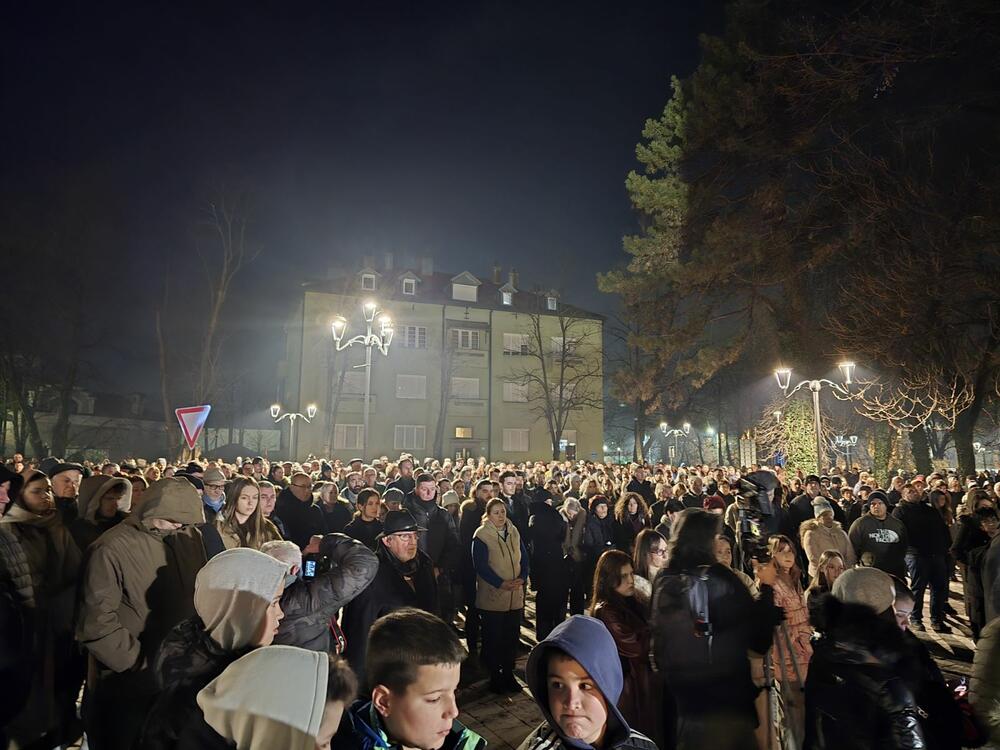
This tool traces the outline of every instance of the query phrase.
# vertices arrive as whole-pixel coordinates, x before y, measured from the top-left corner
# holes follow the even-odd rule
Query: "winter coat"
[[[343,533],[345,528],[351,521],[354,515],[355,509],[354,503],[342,496],[331,498],[334,501],[329,505],[322,503],[318,504],[323,513],[325,521],[326,533]]]
[[[919,556],[938,556],[947,554],[951,546],[951,540],[948,528],[939,512],[928,504],[923,502],[913,502],[903,501],[893,512],[893,516],[902,522],[907,531],[907,553]]]
[[[82,585],[77,637],[102,669],[117,672],[145,668],[155,655],[162,640],[174,625],[193,614],[193,596],[196,573],[207,562],[200,534],[193,526],[204,521],[201,501],[192,485],[182,478],[166,478],[153,483],[146,491],[140,508],[126,520],[100,537],[91,547]],[[155,518],[184,524],[177,532],[163,532],[148,525]]]
[[[830,550],[838,551],[844,559],[845,570],[854,567],[856,560],[853,547],[848,536],[839,523],[835,522],[829,528],[814,518],[803,523],[800,528],[800,535],[802,547],[806,554],[809,563],[808,574],[810,578],[815,577],[817,570],[817,564],[823,552]]]
[[[975,653],[970,684],[969,698],[979,717],[989,726],[992,748],[1000,748],[1000,618],[996,618],[983,629]]]
[[[458,532],[453,517],[434,500],[425,502],[412,493],[404,498],[402,507],[411,513],[417,524],[428,530],[419,536],[418,542],[420,550],[430,558],[435,568],[450,571],[457,567],[459,557],[458,544]]]
[[[984,532],[978,519],[972,515],[964,515],[959,517],[952,528],[954,540],[951,549],[951,553],[956,562],[964,564],[968,563],[968,553],[975,548],[989,543],[990,537]]]
[[[576,615],[561,623],[531,651],[526,667],[526,680],[530,691],[545,720],[520,744],[519,750],[578,750],[584,746],[580,741],[566,737],[552,715],[548,695],[548,663],[553,652],[560,652],[576,660],[590,676],[607,703],[607,727],[602,746],[603,750],[656,750],[656,746],[651,739],[631,727],[618,706],[624,683],[621,663],[613,637],[601,621],[591,617]]]
[[[508,591],[501,588],[504,581],[520,578],[526,582],[529,574],[527,550],[516,527],[508,521],[501,531],[488,519],[477,530],[473,539],[473,561],[477,576],[476,608],[491,612],[507,612],[524,608],[525,591],[523,586]]]
[[[995,618],[1000,617],[1000,535],[996,535],[982,554],[982,561],[980,567],[980,577],[982,582],[985,616],[984,622],[989,622]]]
[[[332,750],[381,750],[400,747],[387,736],[380,715],[373,708],[371,701],[358,700],[345,713],[340,727],[332,742]],[[438,750],[486,750],[487,741],[455,719],[452,725],[452,729]]]
[[[349,536],[360,541],[371,550],[374,551],[378,543],[377,538],[383,531],[383,525],[381,521],[377,520],[366,522],[362,520],[360,516],[356,516],[344,529],[344,533]]]
[[[504,501],[507,507],[507,512],[508,520],[512,522],[517,528],[523,539],[527,537],[528,524],[530,515],[530,510],[528,500],[523,492],[517,492],[511,497],[506,496],[501,493],[497,496]]]
[[[660,699],[657,681],[650,665],[651,635],[649,624],[641,606],[634,597],[617,597],[612,601],[600,602],[593,610],[592,615],[606,626],[614,639],[622,665],[623,686],[618,706],[629,725],[641,731],[649,737],[657,737],[659,733],[656,720],[660,709]]]
[[[563,546],[568,526],[560,512],[546,502],[534,502],[531,507],[531,516],[529,520],[527,545],[531,555],[531,579],[535,590],[545,589],[556,590],[567,585],[568,581]]]
[[[802,593],[779,576],[773,588],[775,606],[781,607],[785,617],[783,625],[792,647],[789,654],[788,644],[780,630],[775,636],[775,644],[772,649],[772,655],[775,666],[775,677],[779,680],[803,684],[807,676],[809,662],[812,655],[810,640],[813,632],[809,620],[809,612]],[[795,664],[792,660],[794,655]]]
[[[85,552],[91,543],[108,530],[127,518],[131,505],[132,485],[127,479],[98,475],[82,479],[78,500],[79,515],[69,526],[69,530],[81,552]],[[105,494],[119,485],[125,490],[125,494],[119,499],[116,511],[110,518],[98,516],[101,500]]]
[[[634,476],[627,485],[625,491],[637,493],[641,496],[649,507],[656,501],[655,490],[651,483],[647,480],[639,482]]]
[[[360,684],[364,684],[364,670],[368,636],[371,626],[379,617],[404,607],[415,607],[434,614],[439,611],[438,589],[432,562],[426,555],[418,550],[416,558],[409,564],[402,564],[381,541],[376,552],[379,563],[378,571],[370,584],[344,608],[341,624],[347,642],[345,657],[358,677]]]
[[[313,500],[301,501],[293,494],[292,490],[286,487],[280,491],[276,499],[274,515],[280,518],[286,533],[285,538],[295,543],[301,548],[305,548],[313,535],[322,535],[326,533],[326,522],[322,510]]]
[[[4,700],[0,702],[0,728],[5,726],[22,711],[28,699],[32,683],[31,634],[27,609],[23,604],[12,580],[0,566],[0,652],[0,684],[5,686]],[[0,729],[0,738],[4,734]]]
[[[56,510],[41,516],[14,502],[0,521],[5,547],[9,547],[3,558],[13,563],[11,572],[18,571],[16,584],[9,579],[18,599],[31,597],[33,607],[20,609],[30,630],[26,652],[31,675],[28,702],[8,726],[8,735],[24,747],[49,731],[57,732],[64,728],[66,702],[73,699],[65,695],[66,687],[57,695],[67,679],[82,678],[82,663],[74,665],[77,652],[73,639],[74,600],[80,567],[80,552]],[[31,586],[26,586],[23,578],[25,562]]]
[[[312,579],[300,579],[285,587],[281,600],[281,606],[284,616],[274,640],[274,644],[295,646],[318,651],[331,651],[330,622],[337,612],[362,592],[375,579],[379,564],[375,554],[362,543],[342,534],[327,534],[320,545],[320,554],[329,558],[329,570]]]
[[[615,518],[613,525],[613,531],[616,547],[627,554],[631,555],[635,544],[635,539],[639,532],[647,526],[647,518],[643,515],[637,514],[633,516],[626,511],[622,519]]]
[[[578,564],[584,561],[586,556],[583,546],[583,539],[587,524],[588,516],[587,512],[581,509],[571,521],[563,510],[559,511],[567,526],[562,548],[563,554],[574,563]]]
[[[848,534],[859,564],[880,569],[902,580],[906,580],[906,570],[905,559],[908,537],[906,528],[902,522],[890,515],[881,521],[870,514],[865,514],[852,524]]]
[[[609,513],[604,519],[600,519],[595,515],[589,513],[583,537],[583,548],[591,566],[595,565],[600,556],[606,551],[614,548],[614,521]]]
[[[901,630],[894,623],[882,619],[866,606],[840,603],[834,596],[823,597],[817,625],[822,637],[816,642],[806,687],[806,721],[805,750],[868,750],[875,748],[922,750],[927,747],[920,725],[916,703],[907,681],[897,672],[906,659]]]
[[[678,572],[666,569],[660,571],[653,582],[653,599],[651,609],[654,660],[667,688],[675,698],[680,716],[710,717],[714,714],[743,715],[751,722],[756,722],[754,703],[758,690],[751,677],[748,651],[763,654],[771,647],[775,626],[782,620],[782,613],[774,604],[774,592],[770,586],[761,585],[759,598],[754,599],[745,585],[729,568],[717,563],[690,571]],[[705,576],[712,640],[697,634],[688,598],[692,576]]]

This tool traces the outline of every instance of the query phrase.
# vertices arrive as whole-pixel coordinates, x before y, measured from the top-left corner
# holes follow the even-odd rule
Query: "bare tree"
[[[608,332],[612,345],[606,349],[608,366],[611,371],[611,395],[626,405],[627,413],[631,418],[629,428],[633,435],[633,460],[643,462],[647,446],[653,438],[645,439],[647,421],[661,409],[661,369],[654,355],[639,345],[638,340],[644,333],[644,323],[641,318],[633,317],[627,320],[618,319]]]
[[[603,367],[601,353],[600,328],[593,325],[593,321],[568,306],[561,306],[557,315],[552,316],[533,313],[526,315],[527,350],[522,358],[523,365],[512,374],[512,380],[525,387],[530,411],[546,424],[551,440],[553,458],[559,458],[560,441],[572,413],[587,408],[600,408],[603,404],[601,391]]]

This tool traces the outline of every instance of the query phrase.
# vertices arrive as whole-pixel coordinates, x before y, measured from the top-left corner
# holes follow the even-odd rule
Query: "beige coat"
[[[810,578],[816,576],[817,564],[823,552],[830,550],[834,550],[840,553],[844,560],[845,569],[849,569],[855,565],[856,561],[855,553],[847,534],[843,530],[839,523],[835,522],[831,527],[827,527],[814,519],[803,522],[800,528],[800,536],[803,548],[808,558],[809,566],[808,574]]]
[[[506,540],[491,522],[487,521],[475,531],[474,538],[485,544],[489,552],[488,565],[504,582],[518,577],[521,569],[521,543],[519,533],[513,523],[506,523]],[[477,584],[476,605],[478,609],[493,612],[505,612],[524,608],[524,586],[508,591],[493,586],[477,574]]]

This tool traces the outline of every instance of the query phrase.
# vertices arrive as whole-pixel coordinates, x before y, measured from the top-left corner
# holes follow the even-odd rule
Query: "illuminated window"
[[[548,296],[546,300],[546,306],[549,311],[557,311],[557,301],[556,297]]]
[[[404,279],[402,283],[402,291],[404,295],[415,295],[416,289],[416,279]]]
[[[455,432],[454,437],[457,439],[473,439],[473,427],[467,427],[455,426]]]
[[[504,306],[512,306],[512,293],[507,291],[503,291],[505,292],[501,292],[501,301]]]

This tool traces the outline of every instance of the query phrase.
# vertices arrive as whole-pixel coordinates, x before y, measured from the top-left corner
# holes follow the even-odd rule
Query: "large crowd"
[[[1000,747],[1000,483],[988,474],[877,477],[856,468],[833,468],[823,477],[777,469],[542,461],[509,464],[470,459],[420,460],[405,454],[396,459],[216,460],[80,463],[13,456],[0,469],[0,748],[56,748],[84,740],[92,750],[219,748],[483,750],[487,741],[458,721],[458,683],[477,673],[498,696],[529,690],[545,720],[523,741],[522,749],[728,750]],[[959,626],[977,643],[970,684],[947,682],[928,650],[927,627],[943,637]],[[515,669],[523,628],[534,629],[535,642],[521,677]],[[965,591],[959,611],[949,603],[953,580]]]

